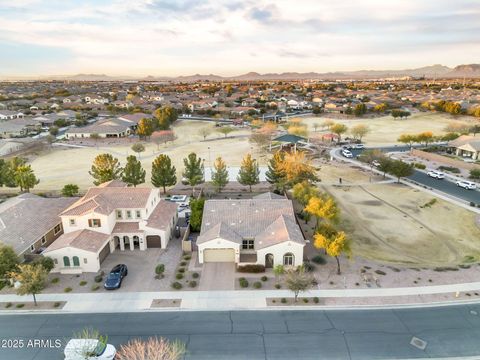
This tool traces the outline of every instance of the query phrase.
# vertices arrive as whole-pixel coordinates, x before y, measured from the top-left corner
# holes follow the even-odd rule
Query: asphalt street
[[[433,189],[468,202],[473,202],[476,204],[480,204],[480,193],[479,189],[475,190],[467,190],[459,187],[452,181],[446,179],[438,180],[430,177],[421,171],[415,170],[413,175],[408,178],[419,184]],[[407,146],[392,146],[388,147],[378,148],[384,152],[403,151],[407,151],[411,148]],[[358,156],[363,150],[352,149],[351,151],[354,157]]]
[[[480,304],[426,308],[360,310],[262,311],[206,312],[170,312],[101,314],[1,315],[0,320],[0,336],[2,340],[0,351],[0,360],[49,360],[62,359],[63,346],[73,333],[88,326],[108,335],[109,342],[117,346],[133,338],[147,338],[151,336],[163,336],[169,339],[179,339],[187,345],[186,359],[246,359],[250,360],[263,359],[316,359],[386,359],[429,358],[459,356],[480,356]],[[26,347],[29,340],[60,340],[64,344],[58,348]],[[424,351],[410,344],[413,335],[426,342]],[[22,348],[10,348],[19,338],[25,342]]]

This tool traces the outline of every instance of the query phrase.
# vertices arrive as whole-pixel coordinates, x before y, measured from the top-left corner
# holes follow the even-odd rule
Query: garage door
[[[161,248],[161,240],[160,236],[156,235],[155,236],[151,235],[146,237],[147,244],[147,248]]]
[[[235,254],[234,249],[206,249],[203,251],[204,261],[205,262],[234,262],[235,260]]]
[[[105,258],[107,257],[110,252],[110,248],[109,243],[107,243],[104,248],[100,251],[99,258],[99,263],[102,263]]]

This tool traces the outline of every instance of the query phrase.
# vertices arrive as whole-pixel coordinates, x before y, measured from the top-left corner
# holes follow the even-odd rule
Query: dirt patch
[[[266,298],[267,306],[315,306],[324,305],[325,301],[317,297],[298,297],[297,301],[296,303],[294,297],[286,297],[284,298]]]
[[[28,301],[26,302],[0,302],[0,310],[31,310],[61,310],[65,306],[66,302],[64,301],[59,302],[45,301],[37,301],[37,305],[32,301]]]
[[[169,308],[180,307],[181,305],[181,299],[153,299],[152,303],[150,307],[151,308]]]

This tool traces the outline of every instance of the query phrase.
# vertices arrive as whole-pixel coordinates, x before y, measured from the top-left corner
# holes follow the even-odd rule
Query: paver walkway
[[[214,262],[210,263],[204,263],[199,288],[201,290],[211,291],[212,290],[234,290],[234,286],[235,264],[227,262]]]

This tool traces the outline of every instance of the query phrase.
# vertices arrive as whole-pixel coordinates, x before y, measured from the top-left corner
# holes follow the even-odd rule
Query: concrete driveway
[[[209,263],[204,263],[203,265],[202,274],[199,287],[199,290],[234,290],[235,270],[235,263],[225,262],[213,262]]]

